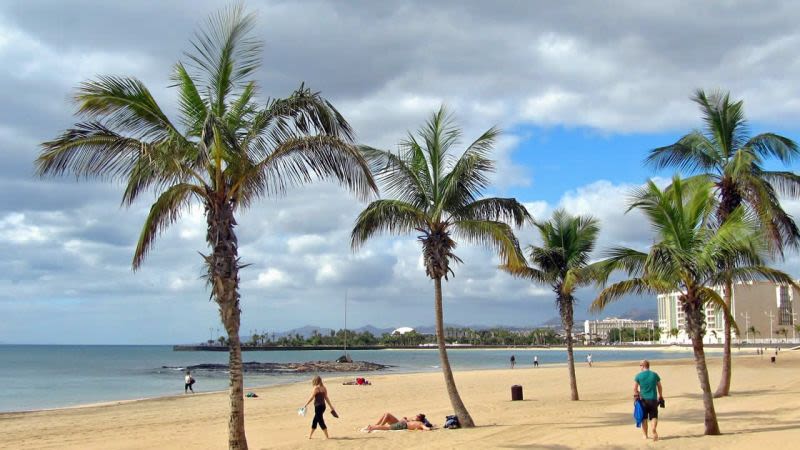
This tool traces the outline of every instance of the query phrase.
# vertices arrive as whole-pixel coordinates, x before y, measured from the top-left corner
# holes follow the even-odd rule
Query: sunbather
[[[427,420],[425,414],[418,414],[413,419],[409,419],[406,417],[399,419],[390,413],[386,413],[373,425],[368,425],[366,428],[367,432],[378,430],[430,430],[434,427]]]

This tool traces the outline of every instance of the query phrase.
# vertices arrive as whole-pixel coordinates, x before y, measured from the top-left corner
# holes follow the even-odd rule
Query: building
[[[636,336],[636,341],[650,341],[653,335],[652,331],[655,329],[655,320],[639,320],[616,318],[612,317],[601,320],[586,320],[584,323],[584,342],[586,343],[607,340],[611,330],[624,328],[633,329],[635,334],[642,333]]]
[[[798,322],[797,313],[800,308],[800,291],[792,287],[767,281],[737,283],[733,284],[732,305],[732,313],[740,331],[739,336],[733,329],[732,334],[734,342],[768,343],[781,342],[797,342],[800,337],[795,327]],[[685,317],[678,300],[679,294],[675,293],[657,295],[658,325],[661,331],[660,343],[672,343],[687,344],[691,341],[685,330]],[[724,343],[724,324],[722,311],[710,305],[706,309],[706,331],[704,342],[713,344]],[[714,289],[721,295],[721,286]]]

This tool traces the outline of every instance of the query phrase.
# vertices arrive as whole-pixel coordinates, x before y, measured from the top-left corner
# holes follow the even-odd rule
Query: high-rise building
[[[736,283],[733,285],[732,304],[732,314],[739,328],[739,334],[732,330],[733,341],[764,343],[799,341],[800,335],[794,325],[799,324],[797,314],[800,307],[800,291],[790,286],[766,281]],[[657,295],[658,325],[660,329],[660,343],[689,343],[690,339],[685,329],[685,317],[678,298],[679,292]],[[724,322],[722,311],[709,304],[706,308],[706,333],[704,337],[704,343],[724,343]],[[714,287],[715,291],[722,295],[722,287]]]

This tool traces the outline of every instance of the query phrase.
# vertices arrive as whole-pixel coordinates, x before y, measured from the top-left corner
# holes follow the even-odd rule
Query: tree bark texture
[[[452,372],[446,350],[446,343],[444,334],[443,315],[441,277],[434,278],[435,288],[435,305],[436,327],[436,334],[439,353],[447,391],[453,409],[455,414],[458,418],[461,426],[467,428],[471,428],[475,426],[474,422],[466,408],[458,392]]]
[[[720,431],[713,402],[713,398],[710,385],[703,344],[704,324],[705,309],[702,303],[696,299],[688,299],[684,298],[683,304],[687,325],[687,329],[692,340],[692,344],[696,367],[702,393],[704,408],[704,435],[720,435]]]
[[[714,396],[716,398],[730,395],[730,389],[732,373],[731,338],[731,321],[725,314],[724,323],[724,347],[721,379]],[[723,289],[723,299],[729,311],[732,315],[732,281],[726,280]]]
[[[240,311],[238,287],[239,282],[238,271],[239,267],[238,252],[238,243],[234,229],[236,225],[233,212],[233,203],[227,199],[226,195],[208,191],[209,199],[206,204],[207,228],[207,241],[212,250],[211,255],[205,257],[208,268],[208,281],[211,286],[213,298],[218,305],[222,322],[228,335],[229,345],[229,391],[230,413],[228,424],[228,445],[230,450],[247,450],[248,446],[245,433],[244,414],[243,375],[242,371],[241,346],[239,334],[240,322]]]
[[[571,331],[574,323],[572,299],[566,296],[559,294],[558,299],[562,322],[565,331],[566,337],[568,364],[568,368],[570,380],[571,401],[578,401],[579,399],[576,376],[573,349],[573,339]]]

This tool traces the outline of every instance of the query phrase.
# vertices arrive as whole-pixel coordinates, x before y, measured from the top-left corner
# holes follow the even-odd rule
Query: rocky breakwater
[[[281,363],[243,362],[243,371],[246,373],[299,373],[320,372],[325,373],[348,372],[361,372],[382,370],[392,366],[364,361],[341,362],[331,361],[309,361],[300,363]],[[161,368],[168,369],[184,369],[192,371],[228,371],[228,365],[222,364],[198,364],[183,368],[164,366]]]

